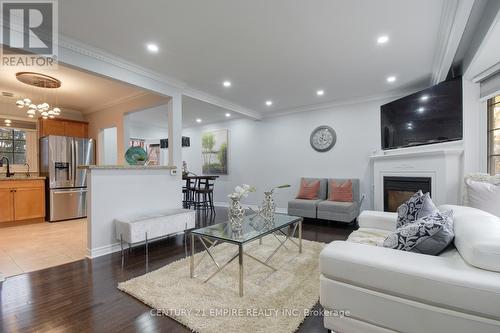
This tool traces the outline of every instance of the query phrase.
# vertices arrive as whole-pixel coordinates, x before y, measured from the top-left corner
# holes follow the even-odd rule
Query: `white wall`
[[[100,154],[100,159],[99,157],[100,164],[105,165],[118,165],[118,153],[117,155],[118,136],[117,127],[112,127],[103,129],[100,133],[99,139],[99,143],[101,146],[99,150]]]
[[[88,208],[88,256],[92,258],[120,250],[119,242],[116,238],[114,220],[158,212],[171,208],[180,208],[182,199],[181,182],[179,178],[171,176],[169,170],[161,169],[138,169],[132,170],[110,169],[91,169],[88,183],[89,189]]]
[[[464,147],[464,165],[463,174],[478,172],[487,172],[487,107],[486,102],[480,101],[480,89],[479,84],[463,78],[463,115],[464,137],[463,141]]]
[[[187,161],[190,171],[201,175],[201,133],[206,130],[229,129],[229,148],[228,155],[229,175],[219,177],[215,187],[215,202],[227,202],[226,195],[230,193],[236,185],[246,183],[257,187],[258,192],[252,194],[244,201],[249,204],[259,204],[263,196],[261,192],[279,184],[291,184],[292,188],[280,190],[275,195],[278,207],[285,208],[288,200],[294,198],[298,190],[300,177],[318,177],[359,178],[361,182],[361,193],[366,194],[364,208],[371,208],[373,204],[372,191],[372,170],[369,156],[380,147],[380,105],[386,103],[387,99],[372,102],[343,106],[317,111],[299,113],[256,121],[244,119],[199,127],[195,127],[183,130],[183,136],[191,136],[191,147],[182,149],[182,159]],[[324,153],[318,153],[311,148],[309,141],[311,131],[319,125],[329,125],[337,131],[337,143],[331,151]]]

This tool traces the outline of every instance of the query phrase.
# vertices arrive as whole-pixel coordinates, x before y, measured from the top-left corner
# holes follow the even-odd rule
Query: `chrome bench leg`
[[[145,246],[146,262],[146,271],[147,273],[149,271],[148,258],[149,260],[148,255],[148,235],[146,231],[145,236]]]
[[[124,264],[124,256],[123,239],[122,234],[120,234],[120,238],[121,254],[121,267],[123,270]]]

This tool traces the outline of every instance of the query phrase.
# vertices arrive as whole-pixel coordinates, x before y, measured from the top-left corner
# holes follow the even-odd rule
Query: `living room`
[[[2,331],[174,332],[500,332],[499,296],[500,192],[500,52],[500,2],[493,0],[411,0],[275,2],[216,1],[208,3],[177,1],[137,3],[130,1],[47,1],[56,20],[58,67],[81,71],[141,91],[136,97],[155,95],[155,100],[138,106],[130,96],[105,106],[105,101],[80,117],[88,124],[89,138],[96,141],[94,162],[74,165],[86,173],[86,258],[0,276]],[[17,128],[15,109],[2,108],[2,128]],[[37,225],[45,228],[67,223],[45,220]],[[3,163],[0,170],[8,178],[7,164]],[[12,41],[4,38],[3,48]]]

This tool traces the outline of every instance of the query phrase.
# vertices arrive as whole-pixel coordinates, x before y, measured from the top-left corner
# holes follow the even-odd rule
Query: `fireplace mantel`
[[[373,163],[374,187],[374,206],[375,210],[384,211],[384,196],[383,181],[384,177],[429,177],[432,181],[432,192],[433,200],[437,205],[446,204],[459,204],[461,196],[461,185],[463,177],[463,164],[462,160],[463,150],[461,147],[441,147],[437,149],[423,149],[419,147],[413,148],[401,149],[376,153],[370,157]]]
[[[423,157],[441,155],[463,155],[463,148],[450,148],[448,149],[424,150],[417,150],[408,152],[404,151],[387,151],[375,154],[371,156],[371,160],[388,159],[403,159],[411,157]]]

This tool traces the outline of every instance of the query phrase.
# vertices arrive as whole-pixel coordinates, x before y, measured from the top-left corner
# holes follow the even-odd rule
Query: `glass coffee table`
[[[206,283],[235,259],[238,258],[239,262],[239,296],[242,297],[244,293],[243,288],[243,257],[246,256],[256,261],[272,270],[277,270],[268,263],[272,258],[285,243],[289,241],[297,246],[299,253],[302,253],[302,224],[303,218],[284,214],[274,213],[274,221],[267,221],[257,214],[245,216],[243,221],[241,230],[233,230],[231,226],[230,222],[226,222],[194,230],[191,233],[190,277],[195,278],[195,240],[197,239],[203,246],[205,251],[198,263],[198,264],[208,255],[217,267],[217,270],[203,282]],[[277,247],[265,260],[261,260],[244,251],[243,246],[248,243],[258,240],[261,244],[262,238],[268,235],[274,235],[280,244]],[[238,246],[238,250],[228,261],[221,265],[217,262],[211,250],[218,244],[223,242],[233,244]],[[298,228],[298,240],[293,239],[296,233]],[[277,236],[285,236],[284,240]]]

